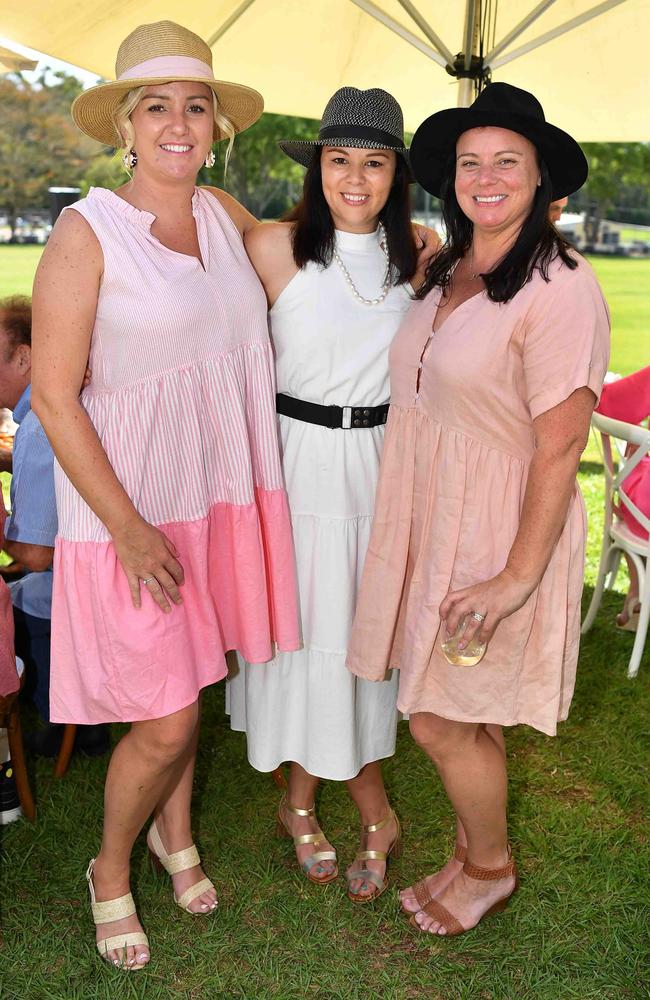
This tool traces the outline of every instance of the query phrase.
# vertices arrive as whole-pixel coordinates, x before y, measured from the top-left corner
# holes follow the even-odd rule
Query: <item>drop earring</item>
[[[134,169],[138,162],[137,153],[133,148],[125,151],[122,157],[122,161],[125,169],[130,172]]]
[[[206,157],[204,162],[204,166],[209,169],[215,165],[216,159],[214,151],[211,148]]]

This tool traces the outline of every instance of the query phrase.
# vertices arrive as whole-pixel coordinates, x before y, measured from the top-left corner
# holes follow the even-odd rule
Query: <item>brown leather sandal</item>
[[[426,905],[435,898],[430,894],[427,883],[428,879],[426,878],[413,884],[411,889],[420,907],[420,910],[424,910]],[[465,846],[456,843],[453,856],[455,860],[464,865],[467,857],[467,850]],[[406,909],[401,901],[400,905],[403,911],[410,917],[414,915],[413,911]]]
[[[488,881],[506,878],[515,875],[515,885],[511,892],[494,903],[483,915],[474,927],[486,917],[503,911],[512,897],[519,887],[519,879],[516,863],[513,859],[510,846],[508,846],[508,862],[500,868],[491,869],[476,865],[465,859],[463,866],[463,872],[469,877],[477,880]],[[422,881],[414,886],[416,898],[421,907],[419,912],[423,912],[445,927],[446,933],[437,937],[451,937],[460,935],[474,928],[465,928],[436,898],[431,898],[426,887],[426,882]],[[413,914],[408,921],[419,931],[425,933],[415,918],[417,914]]]

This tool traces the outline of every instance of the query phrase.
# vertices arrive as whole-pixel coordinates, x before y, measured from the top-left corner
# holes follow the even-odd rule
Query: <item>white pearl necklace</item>
[[[386,233],[383,224],[379,223],[378,229],[379,231],[380,247],[386,259],[386,272],[380,295],[376,298],[370,299],[363,297],[358,290],[355,285],[349,271],[341,258],[336,248],[332,251],[334,259],[341,270],[348,285],[354,297],[362,304],[371,306],[379,304],[385,300],[391,287],[391,270],[386,238]]]

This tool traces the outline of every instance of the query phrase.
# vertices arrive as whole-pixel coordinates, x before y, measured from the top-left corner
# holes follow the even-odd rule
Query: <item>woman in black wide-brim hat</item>
[[[246,247],[267,292],[277,372],[279,426],[298,568],[303,648],[295,653],[280,653],[265,666],[240,660],[240,671],[228,684],[232,728],[246,731],[249,762],[261,772],[291,761],[287,793],[279,807],[278,832],[293,837],[299,863],[308,880],[321,884],[332,883],[338,872],[336,853],[316,822],[313,799],[320,779],[346,781],[363,825],[361,849],[347,873],[349,899],[368,903],[385,889],[387,856],[400,848],[399,824],[386,796],[379,762],[395,751],[397,678],[393,671],[378,685],[355,679],[344,666],[360,573],[370,530],[389,393],[387,352],[401,320],[411,304],[417,265],[417,249],[409,213],[410,174],[404,141],[402,113],[397,101],[384,90],[343,87],[328,102],[317,139],[281,142],[284,152],[307,168],[302,199],[289,221],[260,225],[247,235]]]
[[[517,886],[517,873],[508,842],[506,814],[507,774],[502,727],[525,723],[550,735],[569,712],[577,661],[585,531],[584,507],[574,479],[608,361],[609,331],[607,309],[590,266],[566,242],[548,220],[549,203],[578,189],[587,177],[587,162],[571,136],[545,121],[541,105],[531,94],[505,84],[492,84],[466,109],[445,110],[427,119],[416,132],[410,152],[415,179],[441,199],[448,236],[391,348],[391,404],[374,521],[347,664],[355,675],[379,681],[388,666],[400,666],[399,710],[409,713],[411,733],[436,766],[457,816],[456,849],[442,869],[401,893],[402,906],[419,930],[449,937],[473,928],[485,915],[502,910]]]

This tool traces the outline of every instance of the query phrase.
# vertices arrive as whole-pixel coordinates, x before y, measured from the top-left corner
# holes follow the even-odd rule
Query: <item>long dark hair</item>
[[[570,270],[577,267],[575,256],[577,252],[548,219],[548,212],[553,193],[549,172],[544,162],[540,158],[539,167],[541,182],[537,189],[531,209],[513,245],[493,270],[482,275],[489,298],[495,302],[507,302],[531,279],[535,270],[539,270],[545,281],[549,282],[549,266],[557,256]],[[472,244],[473,225],[460,208],[455,194],[455,178],[456,158],[455,153],[450,154],[441,191],[442,212],[447,234],[446,242],[427,268],[424,282],[416,295],[423,299],[433,287],[445,289],[450,286],[454,265],[464,257]]]
[[[327,268],[331,262],[334,248],[335,230],[333,219],[322,189],[321,164],[322,147],[316,146],[306,172],[301,200],[283,219],[293,223],[292,242],[293,255],[296,265],[302,269],[310,260]],[[410,172],[402,156],[397,154],[396,170],[389,196],[379,216],[386,231],[388,253],[394,285],[403,284],[412,278],[417,268],[417,250],[410,215]]]

